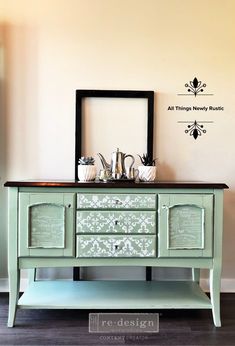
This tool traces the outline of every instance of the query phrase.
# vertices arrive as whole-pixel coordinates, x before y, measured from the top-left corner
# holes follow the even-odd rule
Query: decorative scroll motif
[[[199,122],[195,120],[196,121],[178,121],[178,123],[184,123],[188,124],[187,126],[187,130],[186,128],[185,133],[190,135],[191,136],[196,140],[199,136],[202,136],[202,134],[206,134],[207,132],[203,124],[206,123],[213,123],[213,121],[200,121],[200,124]]]
[[[204,209],[199,207],[195,205],[177,205],[169,208],[169,217],[168,240],[168,249],[202,249],[204,246],[203,242],[204,232]]]
[[[189,89],[186,90],[190,93],[193,93],[196,98],[196,95],[204,91],[204,89],[206,86],[206,84],[201,82],[202,81],[197,81],[199,80],[195,77],[192,82],[191,80],[190,82],[185,84],[185,87]]]
[[[155,209],[156,205],[156,196],[153,194],[128,194],[130,195],[124,194],[116,194],[118,195],[110,194],[78,194],[77,204],[78,208],[84,209],[86,208],[117,209]]]
[[[177,94],[183,96],[187,95],[191,95],[195,96],[195,97],[199,95],[208,96],[213,96],[213,94],[204,93],[206,87],[207,87],[206,83],[203,82],[199,80],[195,77],[194,79],[189,81],[189,83],[185,83],[185,88],[186,86],[188,94]]]
[[[36,204],[29,207],[29,237],[28,248],[64,248],[65,217],[65,210],[64,206],[54,204],[50,203],[44,203],[40,204]]]
[[[116,211],[77,211],[77,232],[80,233],[151,233],[156,233],[156,228],[155,221],[156,215],[154,211],[140,211],[142,212],[134,211],[130,212],[124,211],[120,212]]]
[[[152,257],[156,256],[156,236],[147,236],[143,237],[139,236],[105,236],[79,235],[77,241],[77,257]]]

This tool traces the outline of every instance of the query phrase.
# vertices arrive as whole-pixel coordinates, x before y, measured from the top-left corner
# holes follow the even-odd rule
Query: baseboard
[[[222,279],[221,282],[221,292],[226,293],[235,293],[235,279]],[[1,278],[0,281],[0,292],[9,292],[8,278]],[[209,290],[209,280],[207,279],[201,279],[200,282],[200,284],[202,288],[205,292],[208,292]],[[28,279],[26,278],[22,278],[24,279],[21,279],[20,287],[20,291],[23,292],[24,292],[28,284]]]
[[[221,292],[224,293],[235,293],[235,279],[225,279],[225,278],[221,280]],[[205,292],[209,292],[209,280],[207,279],[201,279],[200,282],[200,284],[202,288]]]
[[[0,281],[0,292],[9,292],[9,288],[8,279],[6,278],[1,278]],[[27,278],[23,278],[22,280],[21,278],[20,285],[20,291],[23,292],[24,292],[28,284],[28,280]]]

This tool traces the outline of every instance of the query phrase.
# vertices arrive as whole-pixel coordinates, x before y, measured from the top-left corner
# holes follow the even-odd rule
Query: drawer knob
[[[121,205],[122,203],[123,202],[117,199],[115,201],[116,206],[117,205]]]
[[[120,244],[116,244],[115,243],[114,248],[116,251],[118,250],[121,250],[123,248],[124,244],[122,243],[118,243]]]
[[[68,204],[67,207],[70,208],[71,208],[71,204]]]
[[[115,220],[115,225],[118,225],[118,220]]]

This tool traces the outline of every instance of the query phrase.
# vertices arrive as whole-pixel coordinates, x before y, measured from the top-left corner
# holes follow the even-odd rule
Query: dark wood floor
[[[88,330],[88,311],[68,310],[18,310],[15,328],[6,328],[8,308],[8,295],[2,293],[0,296],[0,345],[80,345],[84,346],[103,345],[146,345],[203,346],[217,345],[230,346],[235,346],[235,294],[222,294],[221,298],[222,316],[222,322],[223,326],[220,328],[215,328],[212,321],[211,311],[205,310],[162,310],[160,313],[160,330],[158,334],[133,334],[129,335],[115,334],[91,334]]]

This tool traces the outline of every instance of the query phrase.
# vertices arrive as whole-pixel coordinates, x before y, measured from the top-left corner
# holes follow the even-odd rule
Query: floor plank
[[[88,317],[89,311],[69,310],[32,310],[22,309],[17,312],[16,326],[13,328],[7,328],[8,298],[8,294],[0,293],[0,345],[4,346],[15,345],[25,346],[30,345],[36,346],[43,345],[79,345],[83,346],[116,345],[130,345],[191,346],[235,346],[235,294],[221,294],[222,328],[216,328],[214,327],[210,310],[159,310],[155,312],[160,312],[160,330],[158,334],[128,334],[124,335],[120,334],[97,334],[89,333],[88,328]]]

